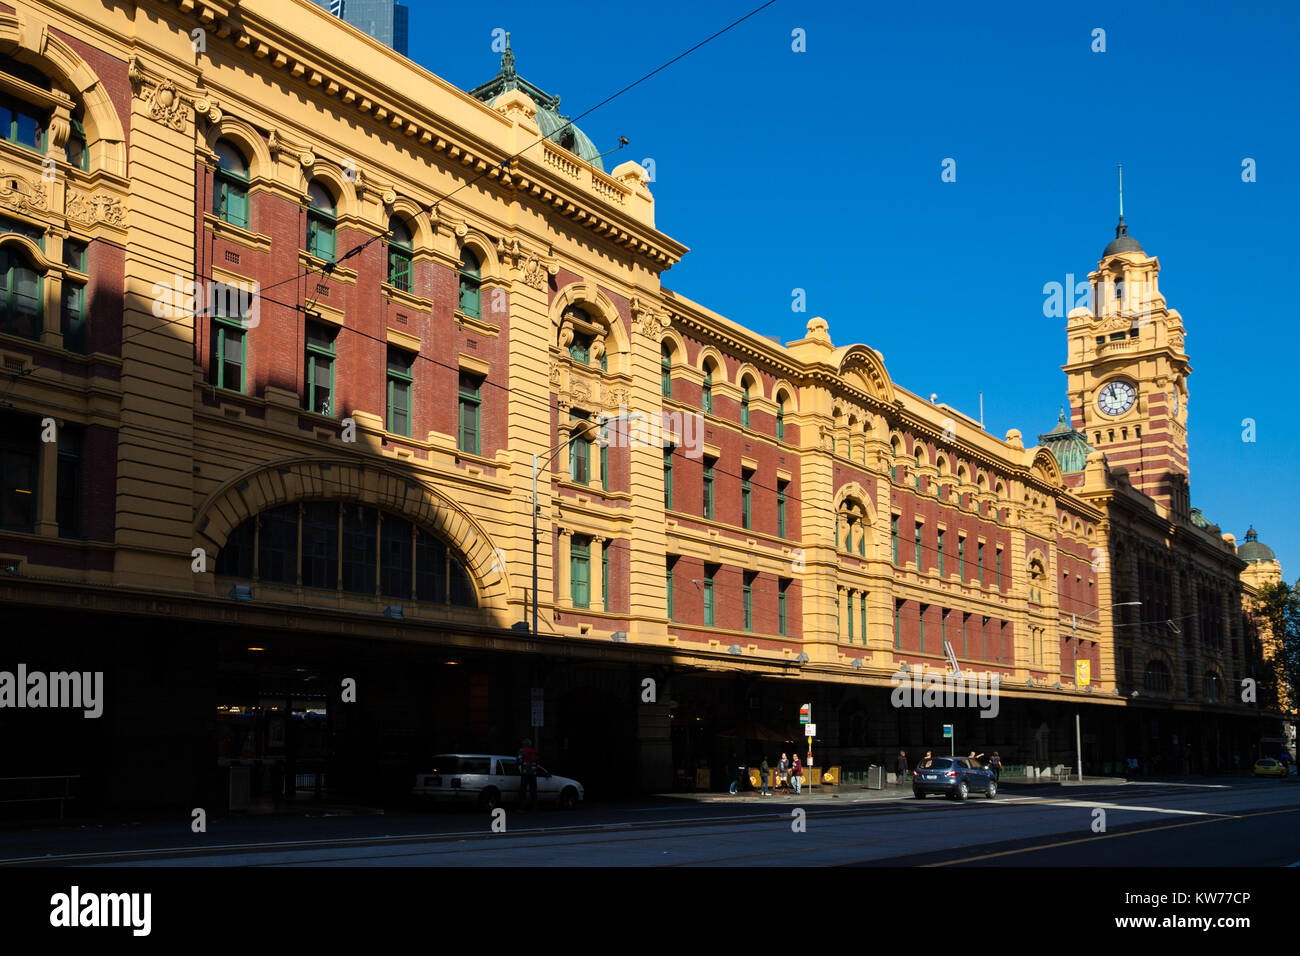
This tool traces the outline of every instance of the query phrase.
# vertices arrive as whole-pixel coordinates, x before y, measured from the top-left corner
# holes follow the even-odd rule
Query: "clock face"
[[[1105,414],[1111,416],[1118,416],[1128,411],[1134,406],[1137,396],[1136,389],[1130,384],[1123,381],[1115,380],[1104,385],[1098,395],[1097,402],[1099,409]]]

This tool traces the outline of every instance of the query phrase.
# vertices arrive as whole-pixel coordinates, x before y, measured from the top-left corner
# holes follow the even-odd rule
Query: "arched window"
[[[750,386],[747,379],[742,385],[741,409],[740,410],[742,427],[749,427],[750,423]]]
[[[395,514],[352,502],[310,501],[271,509],[242,523],[229,536],[216,559],[216,575],[293,588],[300,581],[304,589],[365,594],[397,600],[476,608],[475,588],[460,556],[445,541]]]
[[[778,441],[784,441],[785,437],[785,400],[784,393],[777,398],[776,421],[776,437]]]
[[[585,485],[590,483],[591,477],[590,459],[591,441],[588,434],[589,413],[571,410],[570,415],[572,439],[569,446],[570,454],[570,477],[573,482]]]
[[[89,151],[84,126],[84,108],[79,107],[71,114],[71,127],[68,140],[65,148],[68,162],[74,168],[84,171],[89,171]]]
[[[705,364],[705,372],[702,389],[702,410],[706,413],[712,414],[713,410],[713,395],[712,391],[713,377],[713,364],[710,362]]]
[[[249,171],[248,164],[240,150],[227,140],[222,139],[214,145],[218,163],[213,180],[213,213],[221,220],[241,228],[249,228],[249,210],[248,193]]]
[[[1160,660],[1153,660],[1148,663],[1144,677],[1144,689],[1154,692],[1167,692],[1171,686],[1170,672],[1166,665]]]
[[[914,449],[914,456],[915,468],[913,476],[914,488],[919,491],[921,488],[921,468],[923,456],[919,446]]]
[[[459,272],[459,311],[468,318],[481,319],[481,267],[479,257],[468,247],[462,247]]]
[[[412,291],[412,267],[413,239],[411,231],[400,215],[394,215],[389,219],[388,262],[388,281],[395,289],[408,293]]]
[[[661,397],[672,398],[672,349],[666,342],[661,345]]]
[[[25,338],[39,340],[43,325],[43,311],[41,301],[40,277],[26,257],[20,252],[7,247],[0,247],[0,271],[3,275],[3,286],[0,290],[0,331]]]
[[[1219,702],[1222,698],[1221,681],[1217,673],[1211,671],[1204,674],[1203,681],[1203,695],[1206,700],[1213,702]]]
[[[335,261],[336,249],[337,210],[335,202],[329,191],[317,181],[312,181],[308,187],[309,205],[307,219],[307,252],[312,255],[327,262]]]

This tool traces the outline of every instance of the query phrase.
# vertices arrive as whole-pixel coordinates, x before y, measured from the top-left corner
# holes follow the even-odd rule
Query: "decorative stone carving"
[[[604,391],[603,403],[606,408],[622,408],[626,407],[629,401],[630,395],[628,388],[623,385],[616,385],[611,387],[607,387]]]
[[[549,382],[554,387],[558,387],[561,381],[561,375],[559,363],[553,358],[550,363]]]
[[[632,316],[632,324],[633,332],[651,338],[656,339],[671,326],[671,320],[667,315],[651,312],[639,297],[633,295],[630,305]]]
[[[282,143],[277,130],[273,128],[269,134],[267,142],[268,150],[271,156],[272,160],[276,160],[282,147]]]
[[[68,219],[84,225],[92,225],[100,222],[115,226],[123,225],[125,211],[121,200],[102,192],[93,194],[88,194],[70,188],[68,193],[65,212]]]
[[[218,105],[216,98],[209,96],[203,96],[196,100],[194,104],[196,116],[205,119],[210,124],[215,125],[221,121],[223,114]]]
[[[155,87],[144,85],[141,98],[148,103],[150,117],[176,131],[184,131],[186,123],[186,114],[190,104],[183,98],[170,79],[165,79]]]
[[[310,170],[315,166],[316,160],[316,156],[310,149],[301,151],[298,158],[301,166],[305,169]]]
[[[529,256],[523,268],[523,280],[525,284],[540,291],[545,289],[547,285],[547,271],[538,257],[534,254]]]
[[[0,203],[20,211],[45,211],[48,207],[48,195],[44,186],[27,178],[22,174],[0,169]]]

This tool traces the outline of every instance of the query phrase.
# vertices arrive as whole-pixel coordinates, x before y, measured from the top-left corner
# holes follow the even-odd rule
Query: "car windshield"
[[[949,758],[931,758],[933,759],[923,760],[920,765],[920,769],[950,769],[953,761]]]

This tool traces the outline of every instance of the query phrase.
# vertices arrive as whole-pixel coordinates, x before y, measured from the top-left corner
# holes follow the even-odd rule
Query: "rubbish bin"
[[[885,774],[884,767],[881,765],[870,764],[868,769],[867,776],[867,785],[868,789],[879,790],[883,790],[885,786]]]

